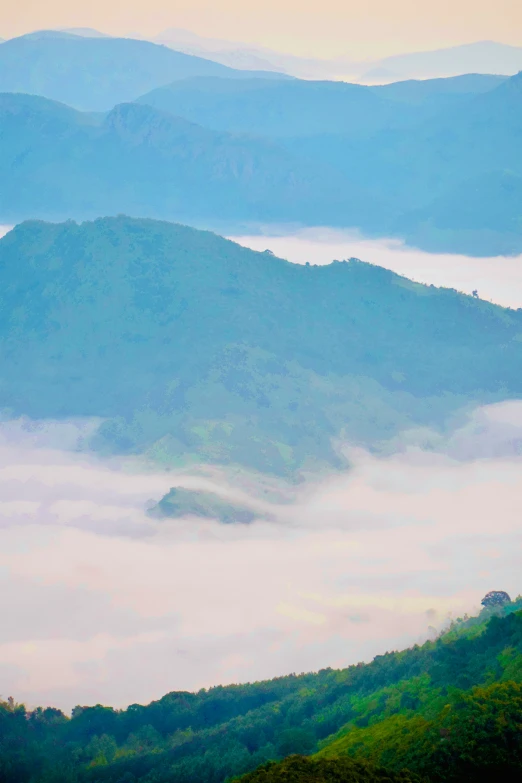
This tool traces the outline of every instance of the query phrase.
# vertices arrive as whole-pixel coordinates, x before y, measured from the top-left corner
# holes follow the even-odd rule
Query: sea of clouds
[[[491,588],[520,593],[520,555],[522,540],[522,401],[478,408],[461,427],[444,437],[425,430],[411,431],[390,443],[386,455],[377,456],[346,446],[351,470],[290,486],[275,485],[277,502],[260,501],[254,475],[247,482],[224,470],[166,471],[135,461],[101,458],[84,449],[96,421],[36,422],[25,419],[0,422],[0,597],[3,621],[0,630],[0,694],[34,705],[51,703],[69,710],[75,704],[146,702],[171,690],[188,689],[350,664],[428,638],[452,616],[479,609],[481,597]],[[145,510],[173,486],[212,489],[243,502],[247,495],[272,518],[247,525],[229,525],[193,518],[173,520],[151,518]]]

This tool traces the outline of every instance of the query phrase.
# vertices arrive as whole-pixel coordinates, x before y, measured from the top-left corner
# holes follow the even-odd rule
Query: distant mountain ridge
[[[372,200],[352,191],[348,182],[333,169],[303,161],[270,139],[220,132],[199,126],[187,120],[138,103],[120,104],[105,116],[80,113],[66,106],[33,96],[0,94],[0,126],[4,145],[0,171],[5,186],[0,193],[0,220],[7,224],[17,222],[29,215],[47,219],[91,218],[101,214],[124,213],[189,221],[284,220],[302,222],[352,219],[357,222],[363,209],[371,210]]]
[[[123,38],[95,37],[56,31],[40,31],[5,41],[0,50],[0,92],[20,92],[36,94],[88,111],[108,111],[117,103],[134,100],[142,93],[177,79],[198,76],[221,76],[225,78],[242,78],[254,75],[244,71],[235,70],[211,61],[174,51],[166,47],[149,42]],[[266,73],[263,78],[278,78],[273,73]]]
[[[360,61],[349,55],[327,59],[299,57],[285,52],[279,52],[244,42],[236,42],[209,38],[184,30],[173,29],[164,31],[152,39],[176,49],[208,58],[232,67],[257,68],[263,62],[263,68],[268,67],[286,72],[298,78],[317,79],[342,79],[346,81],[357,81],[363,84],[386,83],[407,79],[443,78],[471,73],[512,75],[522,69],[522,48],[492,41],[481,41],[418,52],[408,52],[374,60]]]
[[[6,93],[0,98],[0,132],[4,140],[0,169],[4,186],[0,194],[0,222],[9,224],[31,217],[55,220],[121,213],[188,222],[230,233],[261,223],[355,228],[370,236],[396,236],[424,249],[483,255],[522,253],[522,232],[517,197],[511,198],[522,170],[520,99],[521,76],[505,77],[471,74],[450,79],[406,82],[377,87],[329,82],[310,82],[288,79],[197,77],[179,80],[140,96],[135,102],[119,104],[107,113],[80,113],[40,98]],[[465,213],[464,203],[471,199],[479,209]],[[487,182],[498,183],[494,195]],[[454,213],[449,226],[444,216]]]

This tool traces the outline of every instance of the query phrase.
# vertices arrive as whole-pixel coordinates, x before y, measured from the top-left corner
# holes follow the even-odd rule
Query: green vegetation
[[[355,761],[345,757],[337,759],[313,759],[297,756],[292,756],[282,762],[278,763],[272,762],[264,765],[254,772],[248,774],[241,778],[242,783],[309,783],[413,783],[421,780],[416,775],[406,772],[394,773],[379,767],[359,761]]]
[[[201,461],[225,464],[234,463],[288,477],[303,469],[343,464],[333,445],[335,437],[373,446],[415,424],[442,428],[451,416],[473,405],[521,395],[522,311],[509,310],[449,290],[415,284],[386,270],[354,260],[321,267],[294,265],[268,254],[254,252],[214,235],[174,224],[120,217],[100,219],[91,223],[54,225],[31,221],[17,227],[0,241],[0,383],[3,405],[10,414],[37,417],[96,416],[105,419],[92,445],[107,452],[144,453],[173,465]]]
[[[342,670],[325,669],[315,674],[291,675],[257,683],[213,688],[196,693],[174,692],[146,706],[134,704],[123,711],[101,706],[75,708],[70,718],[53,709],[28,711],[12,702],[0,705],[0,776],[5,783],[138,783],[219,783],[286,756],[316,754],[317,768],[295,758],[282,767],[268,766],[246,781],[308,780],[316,773],[326,781],[378,780],[382,766],[390,771],[390,780],[414,780],[416,774],[431,781],[484,781],[498,774],[502,780],[516,780],[522,769],[522,596],[511,603],[483,610],[477,618],[459,619],[437,639],[398,653],[390,651],[367,664],[358,664]]]

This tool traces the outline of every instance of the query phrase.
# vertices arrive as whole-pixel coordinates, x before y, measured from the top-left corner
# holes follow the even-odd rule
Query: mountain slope
[[[322,747],[315,761],[291,759],[281,765],[262,768],[247,778],[245,783],[318,780],[342,782],[382,780],[401,780],[400,770],[409,764],[413,774],[404,773],[403,780],[416,780],[415,770],[435,783],[443,780],[476,783],[498,779],[516,783],[522,766],[520,719],[522,692],[522,597],[500,609],[485,609],[478,618],[456,621],[451,631],[421,646],[377,656],[370,664],[359,664],[340,670],[324,669],[314,674],[291,675],[257,683],[202,689],[197,693],[173,692],[146,706],[134,704],[124,711],[100,706],[74,708],[71,719],[50,708],[26,712],[22,706],[0,702],[0,762],[6,783],[41,783],[51,780],[61,783],[100,783],[135,782],[219,783],[269,762],[295,753],[310,754]],[[368,760],[392,770],[388,775],[365,764]]]
[[[171,224],[120,217],[81,224],[23,223],[0,240],[1,406],[38,418],[89,415],[108,418],[100,433],[103,446],[129,451],[160,447],[171,458],[234,462],[280,473],[293,472],[308,461],[337,462],[330,440],[341,432],[355,442],[375,443],[414,423],[437,425],[449,414],[468,404],[521,395],[522,312],[510,311],[451,291],[418,285],[385,270],[355,261],[316,267],[294,265],[267,254],[250,251],[212,234]]]
[[[35,94],[65,103],[85,111],[107,111],[118,103],[133,100],[144,92],[175,80],[198,76],[220,76],[226,78],[241,78],[252,76],[252,72],[238,71],[208,60],[174,51],[164,46],[131,39],[103,37],[87,37],[64,32],[44,31],[8,40],[0,47],[0,92],[19,92]]]

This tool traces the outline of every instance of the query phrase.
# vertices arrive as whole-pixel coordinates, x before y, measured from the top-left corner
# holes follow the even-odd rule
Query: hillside
[[[449,632],[434,640],[401,652],[389,652],[369,662],[339,670],[325,669],[315,674],[291,675],[264,682],[213,688],[196,693],[174,692],[146,706],[134,704],[124,711],[101,706],[74,708],[71,719],[51,708],[28,711],[12,702],[0,704],[2,779],[7,783],[45,783],[144,781],[190,783],[203,780],[216,783],[292,754],[311,754],[320,749],[315,761],[291,759],[281,766],[264,767],[245,779],[245,783],[318,780],[369,783],[374,780],[414,781],[417,774],[428,781],[463,781],[477,783],[494,778],[515,783],[522,767],[520,716],[522,698],[522,602],[521,598],[499,609],[484,609],[478,618],[457,620]],[[378,767],[390,769],[386,778]],[[412,774],[399,772],[407,766]]]
[[[71,105],[76,108],[88,111],[108,111],[116,104],[132,100],[147,91],[176,80],[198,76],[220,76],[224,78],[241,78],[256,75],[251,72],[239,71],[199,57],[188,55],[154,43],[124,38],[90,37],[63,32],[41,31],[5,41],[0,48],[0,92],[18,92],[34,94]],[[264,78],[278,78],[270,74],[264,74]]]
[[[0,240],[1,370],[2,408],[33,417],[99,416],[105,418],[96,443],[99,448],[130,452],[147,450],[171,461],[203,460],[221,463],[237,463],[276,473],[291,473],[306,465],[339,464],[331,439],[340,436],[354,442],[374,445],[416,423],[441,427],[448,417],[466,406],[521,395],[522,312],[508,310],[452,291],[415,284],[386,270],[354,260],[322,267],[294,265],[273,256],[246,249],[213,234],[169,223],[121,217],[82,223],[47,224],[35,221],[21,224]]]

